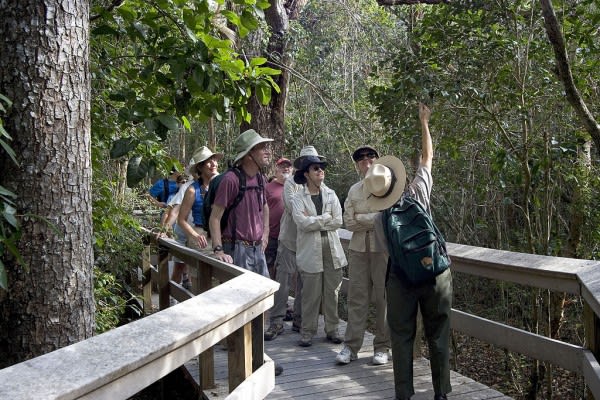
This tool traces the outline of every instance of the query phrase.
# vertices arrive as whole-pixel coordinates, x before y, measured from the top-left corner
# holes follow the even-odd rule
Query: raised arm
[[[432,141],[429,129],[429,121],[431,113],[430,109],[425,105],[423,103],[419,103],[419,118],[421,126],[422,140],[422,150],[420,165],[427,167],[430,172],[432,167],[433,152],[433,148]]]

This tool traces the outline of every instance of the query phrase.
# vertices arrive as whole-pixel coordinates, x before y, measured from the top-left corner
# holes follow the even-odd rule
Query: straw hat
[[[363,191],[367,199],[367,204],[371,209],[382,210],[389,208],[397,202],[401,197],[404,190],[406,179],[406,171],[402,161],[393,156],[386,156],[377,159],[369,169],[364,179],[363,187]]]
[[[301,165],[302,160],[306,157],[309,156],[314,156],[318,157],[321,161],[325,161],[326,159],[325,157],[318,155],[317,151],[314,146],[310,145],[303,147],[300,152],[299,157],[295,159],[293,164],[294,168],[299,169]]]
[[[223,157],[223,153],[213,153],[207,146],[203,146],[200,148],[195,150],[186,170],[187,175],[192,173],[192,168],[194,168],[197,163],[200,163],[205,161],[212,157],[213,157],[217,160],[221,160]]]
[[[270,142],[274,140],[270,138],[264,138],[258,134],[255,130],[249,129],[244,132],[237,137],[234,145],[234,149],[237,154],[232,164],[235,164],[239,161],[255,146],[261,143],[266,142]]]

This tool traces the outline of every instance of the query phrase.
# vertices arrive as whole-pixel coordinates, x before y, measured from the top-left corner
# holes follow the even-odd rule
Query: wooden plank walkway
[[[291,330],[291,322],[285,322],[285,332],[274,340],[265,342],[265,353],[284,368],[283,373],[276,378],[275,388],[266,399],[301,399],[305,400],[322,399],[394,399],[394,389],[392,363],[381,366],[372,365],[371,360],[373,353],[373,335],[366,332],[363,347],[358,355],[359,359],[347,365],[336,365],[335,356],[342,346],[333,344],[327,341],[323,332],[323,316],[319,317],[319,333],[313,340],[313,346],[306,348],[297,346],[300,334]],[[451,371],[451,379],[453,390],[449,395],[449,399],[473,400],[478,399],[500,399],[509,400],[510,398],[497,391]],[[415,394],[411,400],[429,400],[434,398],[428,359],[421,358],[414,361]],[[224,399],[227,395],[227,351],[217,344],[215,352],[216,378],[217,387],[204,392],[209,399]],[[198,382],[197,361],[193,360],[185,364],[194,379]],[[339,333],[343,336],[347,324],[341,320]]]

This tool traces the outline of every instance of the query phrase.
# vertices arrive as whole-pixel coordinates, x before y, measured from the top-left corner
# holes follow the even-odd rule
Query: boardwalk
[[[373,335],[366,333],[365,342],[357,360],[347,365],[336,365],[335,356],[341,347],[326,341],[322,326],[323,320],[321,315],[318,336],[313,339],[313,345],[305,349],[296,345],[301,335],[291,330],[291,322],[286,322],[285,333],[272,341],[265,342],[265,351],[274,360],[283,366],[284,372],[276,378],[276,386],[267,399],[300,399],[304,400],[321,399],[394,399],[394,390],[392,365],[377,366],[371,365]],[[501,393],[452,371],[451,376],[453,391],[449,396],[450,399],[511,399]],[[414,361],[415,393],[411,400],[434,399],[428,361],[422,358]],[[215,353],[215,363],[220,366],[215,375],[219,387],[204,392],[209,399],[224,399],[227,392],[226,362],[227,352],[219,348]],[[188,363],[188,367],[197,380],[197,371],[194,375],[192,364]],[[344,332],[346,324],[342,320],[340,332]]]

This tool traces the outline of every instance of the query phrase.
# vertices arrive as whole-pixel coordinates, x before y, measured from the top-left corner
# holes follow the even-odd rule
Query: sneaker
[[[271,340],[275,339],[276,337],[284,332],[284,328],[283,325],[279,324],[271,324],[267,330],[264,334],[264,340],[270,341]]]
[[[343,341],[336,330],[333,332],[326,335],[327,340],[335,344],[339,344],[343,342]]]
[[[312,336],[307,334],[303,334],[299,342],[298,343],[299,346],[304,347],[310,347],[312,344]]]
[[[387,363],[388,363],[389,359],[388,352],[375,352],[375,353],[372,360],[373,365],[383,365]]]
[[[340,364],[348,364],[352,361],[357,360],[357,355],[353,353],[351,349],[346,345],[345,344],[341,351],[337,354],[336,358],[336,362]]]

